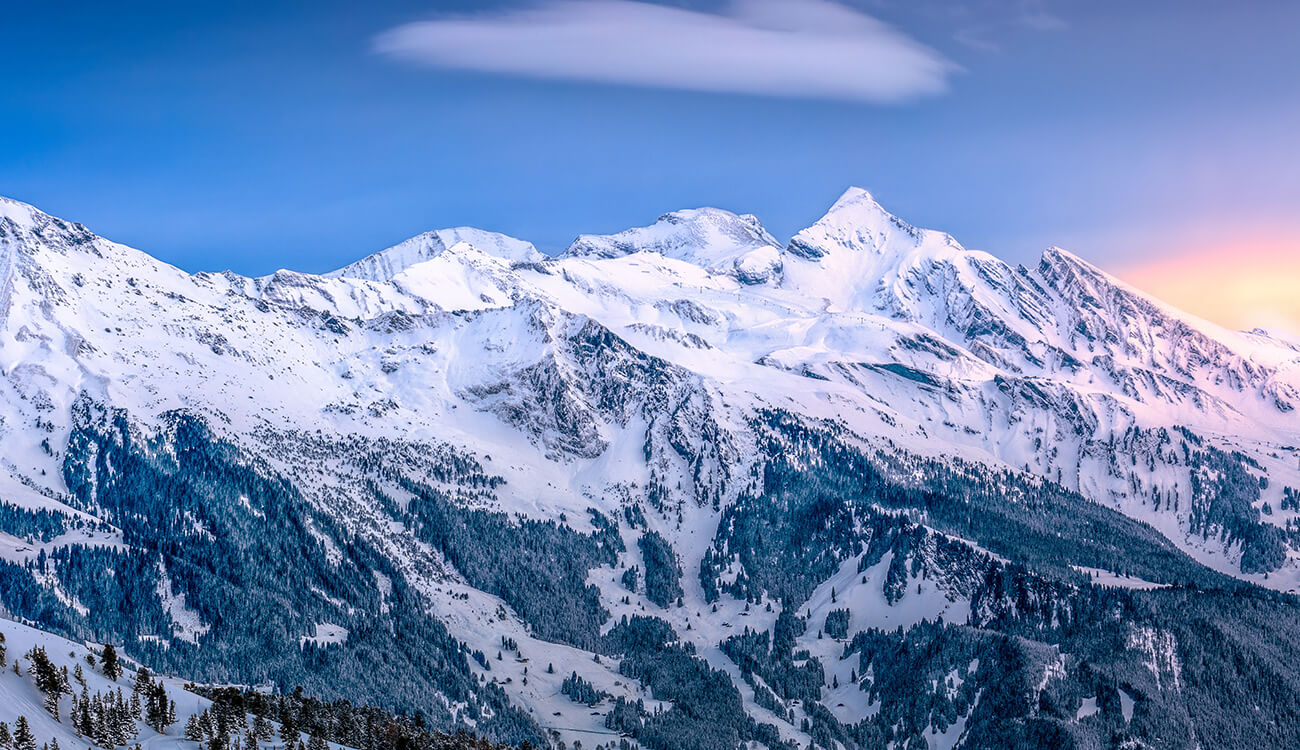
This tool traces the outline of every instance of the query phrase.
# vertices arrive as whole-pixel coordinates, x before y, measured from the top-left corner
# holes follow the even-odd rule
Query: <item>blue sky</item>
[[[0,111],[0,191],[191,270],[327,270],[429,228],[469,224],[516,235],[556,251],[580,232],[605,232],[647,223],[671,209],[709,204],[756,214],[781,238],[814,221],[848,184],[866,186],[899,215],[1016,262],[1032,262],[1048,244],[1063,245],[1109,268],[1147,267],[1232,244],[1300,249],[1300,97],[1299,4],[1286,2],[946,0],[755,0],[665,3],[658,8],[617,0],[582,6],[569,2],[267,2],[10,3],[0,26],[0,57],[6,74]]]

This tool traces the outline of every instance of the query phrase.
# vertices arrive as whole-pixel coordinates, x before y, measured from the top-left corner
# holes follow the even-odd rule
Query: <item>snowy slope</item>
[[[98,669],[90,667],[85,660],[86,655],[99,655],[102,646],[72,642],[9,620],[0,619],[0,633],[4,633],[8,662],[0,676],[0,722],[6,723],[12,731],[19,716],[25,717],[38,746],[56,740],[62,748],[80,747],[88,740],[74,733],[68,715],[71,699],[65,696],[60,702],[60,720],[56,720],[44,707],[43,696],[37,689],[30,673],[30,661],[23,656],[35,647],[44,648],[53,664],[58,668],[66,667],[70,674],[78,665],[82,668],[88,693],[92,695],[121,689],[128,697],[131,693],[135,671],[125,662],[123,675],[115,682],[110,680]],[[142,747],[158,750],[194,745],[182,740],[185,721],[192,715],[209,707],[210,701],[183,690],[184,680],[162,678],[169,699],[175,702],[177,722],[166,734],[159,734],[142,722],[136,723],[139,733],[136,740]],[[82,686],[70,679],[71,688],[79,693]],[[11,667],[16,660],[23,675],[16,674]]]

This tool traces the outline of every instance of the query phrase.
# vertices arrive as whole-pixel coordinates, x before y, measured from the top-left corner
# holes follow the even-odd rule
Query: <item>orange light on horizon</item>
[[[1263,241],[1230,243],[1216,248],[1177,255],[1117,269],[1116,276],[1167,303],[1185,311],[1231,329],[1246,330],[1258,327],[1281,330],[1293,335],[1300,335],[1300,242]]]

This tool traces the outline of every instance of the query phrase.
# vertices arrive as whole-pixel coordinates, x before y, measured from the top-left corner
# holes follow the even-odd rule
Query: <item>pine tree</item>
[[[195,742],[204,742],[205,736],[200,723],[198,714],[192,714],[189,718],[186,723],[184,736],[187,740]]]
[[[273,737],[273,729],[271,723],[263,716],[259,714],[254,718],[253,729],[253,733],[258,740],[265,741],[270,741]]]
[[[134,678],[133,687],[133,693],[138,696],[143,694],[148,695],[147,691],[152,687],[152,680],[149,671],[146,667],[142,666],[137,670]]]
[[[86,686],[83,669],[80,664],[77,664],[74,669],[73,676],[77,683],[84,689]]]
[[[13,737],[13,744],[14,750],[36,750],[36,743],[35,738],[31,732],[27,720],[25,716],[19,716],[16,722]]]
[[[7,662],[7,653],[5,643],[5,637],[3,633],[0,633],[0,669],[4,668]]]
[[[199,727],[204,737],[212,736],[215,732],[216,728],[211,711],[205,710],[198,715]]]
[[[308,750],[328,750],[328,743],[316,733],[313,732],[309,737]]]
[[[8,725],[4,722],[0,722],[0,747],[8,747],[12,744],[12,739]]]
[[[88,735],[94,739],[96,743],[102,747],[108,745],[111,739],[109,735],[109,724],[104,701],[100,695],[96,694],[92,700],[91,709],[91,730]]]
[[[66,671],[56,668],[49,659],[45,649],[41,647],[35,647],[27,654],[32,666],[32,674],[37,687],[44,696],[44,706],[56,720],[60,720],[59,709],[59,700],[65,695],[72,694],[67,681]]]
[[[111,680],[115,682],[122,675],[122,668],[119,662],[115,647],[111,644],[105,644],[101,657],[103,674]]]
[[[280,718],[280,728],[279,735],[286,748],[291,748],[298,740],[298,730],[293,720],[286,707],[281,713]]]
[[[167,729],[174,721],[174,703],[169,699],[162,683],[158,682],[153,684],[148,690],[146,697],[145,722],[161,734],[165,734]]]
[[[113,695],[106,705],[105,736],[109,743],[108,747],[114,747],[126,744],[137,732],[135,720],[130,713],[130,707],[120,688]]]
[[[91,700],[88,694],[87,688],[83,686],[80,697],[75,701],[72,712],[72,722],[75,730],[82,736],[94,737],[94,723],[91,713]]]

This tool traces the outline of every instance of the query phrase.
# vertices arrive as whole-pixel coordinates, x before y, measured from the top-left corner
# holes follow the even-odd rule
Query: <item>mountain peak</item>
[[[628,229],[612,235],[580,235],[561,256],[572,258],[616,258],[640,252],[650,252],[696,265],[711,271],[731,275],[746,284],[764,283],[779,276],[781,272],[780,245],[752,214],[736,214],[719,208],[705,207],[675,211],[662,215],[652,225]]]
[[[888,211],[865,189],[850,186],[817,222],[793,236],[786,251],[796,256],[809,260],[816,260],[828,255],[835,247],[845,247],[853,250],[883,253],[889,245],[900,245],[911,248],[920,244],[927,232],[914,227]]]
[[[639,252],[655,252],[667,257],[707,266],[765,246],[778,248],[779,244],[765,229],[755,216],[748,214],[740,215],[719,208],[704,207],[693,209],[683,209],[664,214],[649,226],[632,228],[610,235],[580,235],[561,256],[566,257],[612,258]]]
[[[509,261],[537,262],[546,258],[531,243],[502,234],[469,227],[455,227],[423,233],[327,274],[331,277],[356,278],[374,281],[387,281],[411,266],[436,258],[457,244],[464,243],[483,253]]]

